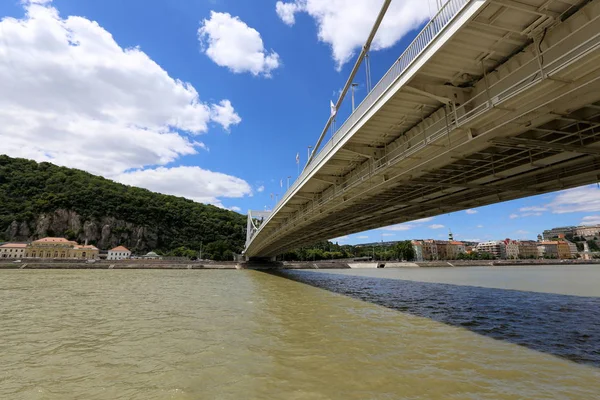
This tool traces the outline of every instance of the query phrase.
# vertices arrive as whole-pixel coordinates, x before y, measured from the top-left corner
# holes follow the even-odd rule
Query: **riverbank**
[[[455,260],[443,261],[412,262],[383,261],[373,262],[358,262],[348,261],[344,262],[338,261],[298,262],[286,262],[282,263],[281,268],[288,269],[344,269],[385,268],[438,268],[496,266],[525,266],[548,265],[586,265],[595,264],[600,265],[600,260],[500,260]]]
[[[0,262],[0,270],[30,269],[71,269],[75,270],[88,269],[94,269],[139,270],[179,270],[192,269],[196,270],[203,269],[211,269],[222,270],[227,269],[232,270],[237,268],[237,263],[231,262],[176,263],[172,262],[156,263],[158,262],[129,262],[123,261],[115,262],[106,261],[104,262],[87,263],[81,262],[36,262],[30,263],[26,262],[16,263],[15,262],[5,263]]]
[[[148,269],[157,270],[214,269],[218,270],[249,269],[362,269],[391,268],[439,268],[495,266],[515,266],[560,265],[566,266],[573,265],[600,265],[600,260],[503,260],[485,261],[463,260],[416,262],[398,262],[394,261],[364,262],[342,261],[292,262],[282,262],[262,264],[227,261],[177,262],[179,261],[147,260],[99,261],[92,263],[77,261],[65,261],[55,260],[27,262],[27,259],[20,262],[0,262],[0,270],[5,269],[107,269],[129,270]]]

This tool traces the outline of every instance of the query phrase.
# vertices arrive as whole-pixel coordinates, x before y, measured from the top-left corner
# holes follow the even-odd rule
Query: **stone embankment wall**
[[[4,262],[0,261],[0,270],[5,269],[122,269],[127,269],[131,270],[138,269],[157,269],[170,270],[193,269],[237,269],[237,263],[233,262],[220,262],[208,261],[196,262],[152,260],[131,260],[109,261],[99,261],[92,263],[83,262],[80,260],[34,260],[22,259],[22,262]]]
[[[0,261],[0,270],[5,269],[163,269],[167,270],[186,269],[300,269],[317,269],[392,268],[450,268],[454,267],[497,266],[565,265],[600,264],[600,260],[587,261],[583,260],[522,260],[470,261],[465,260],[453,261],[407,262],[341,262],[337,261],[301,262],[253,263],[221,262],[205,260],[199,262],[164,260],[129,260],[111,261],[105,260],[88,263],[77,260],[41,260],[22,259],[22,262]]]

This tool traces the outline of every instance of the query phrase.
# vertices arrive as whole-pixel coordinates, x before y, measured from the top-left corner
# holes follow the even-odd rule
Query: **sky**
[[[302,166],[306,162],[308,146],[314,145],[345,82],[376,17],[382,0],[127,0],[1,0],[0,13],[0,153],[81,169],[119,182],[218,206],[244,214],[250,209],[271,209],[275,200],[298,175],[297,153]],[[450,229],[458,240],[533,239],[545,229],[556,226],[600,223],[600,190],[595,184],[582,187],[430,218],[334,239],[346,244],[419,238],[446,239]],[[435,11],[435,0],[394,0],[374,41],[371,57],[371,80],[376,83]],[[356,103],[366,95],[364,69],[357,76]],[[348,115],[351,106],[348,99],[338,113]]]

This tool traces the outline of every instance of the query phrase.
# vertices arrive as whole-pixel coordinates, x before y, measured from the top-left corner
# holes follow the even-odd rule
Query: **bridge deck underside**
[[[374,106],[370,115],[357,123],[345,141],[339,143],[318,169],[301,187],[262,227],[247,249],[247,255],[270,256],[317,241],[374,228],[598,181],[600,172],[600,0],[594,0],[576,12],[574,7],[586,1],[498,0],[487,2],[404,82],[399,82]]]

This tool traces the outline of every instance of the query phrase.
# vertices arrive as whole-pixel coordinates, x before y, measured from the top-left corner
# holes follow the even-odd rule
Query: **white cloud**
[[[547,207],[537,206],[531,206],[529,207],[523,207],[518,210],[521,212],[543,212],[548,211],[548,209]]]
[[[277,1],[275,10],[283,22],[290,26],[295,23],[295,14],[305,12],[315,20],[318,28],[318,40],[331,46],[332,54],[338,69],[350,59],[357,49],[363,46],[380,10],[383,0],[294,0],[289,2]],[[430,17],[430,7],[421,0],[395,0],[391,4],[372,44],[372,50],[378,50],[388,48],[392,46],[410,31],[416,28]]]
[[[543,214],[540,212],[530,212],[526,213],[523,213],[519,216],[524,217],[536,216],[540,216]]]
[[[370,237],[366,235],[362,235],[360,236],[356,237],[359,239],[367,239]]]
[[[382,236],[384,237],[388,237],[395,236],[395,234],[391,233],[383,233]]]
[[[396,231],[407,231],[422,226],[423,223],[430,222],[434,220],[434,217],[427,217],[421,219],[415,220],[408,223],[403,223],[390,226],[386,227],[380,228],[381,230]]]
[[[399,224],[381,228],[382,230],[397,231],[405,231],[410,230],[417,227],[418,225],[406,223],[402,223],[404,224]]]
[[[433,229],[441,229],[445,227],[444,225],[440,224],[433,224],[428,226],[430,227],[428,228]]]
[[[165,165],[183,156],[197,153],[198,148],[206,148],[202,143],[192,140],[188,136],[206,132],[210,123],[214,122],[226,128],[241,121],[226,99],[217,105],[202,102],[196,89],[190,84],[174,79],[145,53],[138,48],[122,49],[109,32],[96,22],[77,16],[62,18],[49,1],[36,0],[23,3],[27,15],[21,19],[3,18],[0,22],[0,133],[1,152],[16,157],[23,157],[82,169],[109,177],[116,176],[124,171],[152,165]]]
[[[203,50],[208,57],[219,66],[226,67],[235,73],[249,72],[256,76],[261,75],[269,77],[272,71],[280,66],[278,54],[274,51],[266,52],[260,33],[246,24],[238,17],[234,17],[227,13],[211,12],[210,18],[203,20],[198,32],[198,36]]]
[[[479,238],[464,238],[466,239],[461,239],[461,241],[466,242],[481,242],[481,239]]]
[[[516,214],[512,214],[508,217],[511,219],[515,219],[519,217],[520,216]]]
[[[231,125],[236,125],[240,123],[241,119],[234,109],[229,100],[223,100],[218,104],[211,104],[211,119],[216,122],[223,126],[224,129],[228,131]]]
[[[258,187],[256,191],[259,193],[260,193],[264,192],[265,188],[264,185],[262,185]]]
[[[238,212],[241,212],[241,208],[236,206],[232,206],[231,208],[230,206],[230,210],[240,213]]]
[[[295,14],[298,12],[304,11],[305,6],[301,2],[293,3],[284,3],[281,1],[276,2],[276,11],[278,15],[284,23],[290,26],[295,25]]]
[[[595,215],[591,216],[584,216],[580,224],[583,225],[596,225],[600,224],[600,215]]]
[[[184,197],[200,202],[212,204],[222,207],[219,197],[232,198],[241,198],[252,193],[250,185],[242,179],[221,173],[209,171],[195,166],[183,166],[170,168],[159,167],[155,169],[137,170],[120,174],[114,180],[129,185],[145,188],[160,193]]]
[[[553,213],[558,214],[576,212],[596,212],[600,211],[600,190],[594,185],[588,185],[559,192],[554,199],[547,206]]]
[[[428,217],[424,218],[412,221],[414,223],[423,223],[432,221],[435,218],[433,217]]]
[[[350,239],[349,236],[344,236],[336,238],[330,240],[330,241],[335,243],[336,242],[344,242],[349,240]]]
[[[466,213],[471,215],[474,214],[478,213],[478,211],[473,209],[469,209],[465,211]]]
[[[482,224],[478,225],[477,224],[477,228],[484,228],[484,225],[480,225]]]

